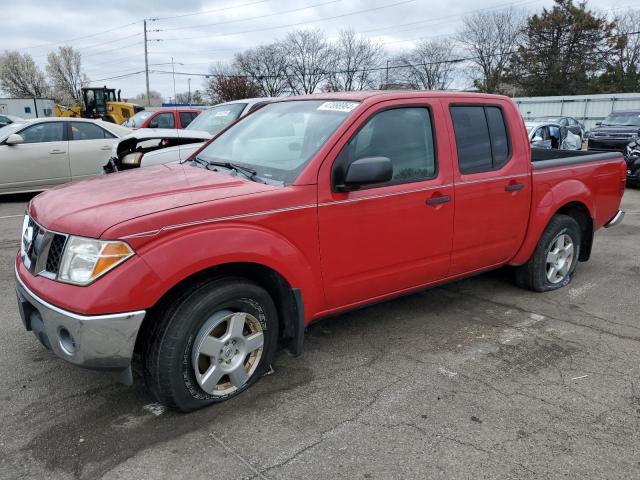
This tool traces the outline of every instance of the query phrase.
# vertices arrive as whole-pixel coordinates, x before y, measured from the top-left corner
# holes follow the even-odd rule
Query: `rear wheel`
[[[577,264],[580,252],[581,236],[581,228],[574,218],[561,214],[557,214],[551,220],[542,235],[532,256],[528,262],[516,270],[516,282],[519,286],[540,292],[554,290],[569,284]]]
[[[258,285],[240,278],[223,278],[200,285],[176,300],[161,314],[146,340],[144,355],[145,378],[147,385],[158,401],[178,408],[183,411],[190,411],[234,397],[246,389],[261,377],[269,367],[276,349],[278,333],[277,311],[269,294]]]

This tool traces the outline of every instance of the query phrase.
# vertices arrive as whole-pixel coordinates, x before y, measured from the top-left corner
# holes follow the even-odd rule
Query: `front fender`
[[[524,242],[517,254],[508,264],[513,265],[521,265],[527,262],[533,253],[543,232],[551,219],[562,207],[571,203],[580,203],[587,209],[591,218],[595,218],[595,207],[593,201],[593,194],[586,184],[576,179],[566,179],[554,185],[541,182],[536,182],[534,177],[534,194],[532,198],[532,206],[527,234]]]
[[[144,245],[138,253],[151,269],[163,282],[148,286],[154,290],[148,294],[157,302],[166,292],[185,279],[199,272],[213,267],[231,263],[255,263],[275,270],[294,288],[299,288],[303,295],[305,316],[310,316],[324,305],[324,295],[321,288],[320,271],[317,263],[317,246],[310,250],[316,252],[315,256],[294,245],[286,238],[277,232],[258,225],[238,224],[221,225],[213,228],[209,225],[174,231]]]

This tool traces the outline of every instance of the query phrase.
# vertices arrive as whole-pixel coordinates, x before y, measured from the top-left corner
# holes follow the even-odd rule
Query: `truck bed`
[[[563,150],[549,149],[531,148],[531,161],[534,170],[560,166],[586,163],[617,159],[623,159],[622,152],[602,152],[594,153],[590,151],[583,151]]]

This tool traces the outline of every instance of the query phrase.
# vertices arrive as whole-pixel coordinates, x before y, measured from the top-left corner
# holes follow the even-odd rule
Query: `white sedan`
[[[41,191],[66,182],[96,176],[102,173],[102,167],[110,157],[113,146],[121,137],[131,132],[128,128],[102,121],[73,118],[41,118],[20,122],[16,122],[0,128],[0,194],[31,192]]]

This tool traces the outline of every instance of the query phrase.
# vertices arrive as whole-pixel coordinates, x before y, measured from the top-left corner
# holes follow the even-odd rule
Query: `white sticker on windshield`
[[[230,111],[226,110],[228,111],[224,111],[216,112],[214,116],[215,117],[227,116],[230,112]]]
[[[317,110],[337,111],[342,112],[350,112],[358,106],[358,102],[342,101],[328,101],[330,102],[325,102],[318,107]]]

